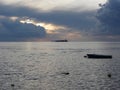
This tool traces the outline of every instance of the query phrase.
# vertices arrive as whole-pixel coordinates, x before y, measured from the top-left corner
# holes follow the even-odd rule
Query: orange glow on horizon
[[[38,23],[35,25],[40,26],[41,26],[45,28],[47,33],[49,34],[54,33],[58,33],[59,30],[64,29],[65,29],[65,27],[52,24],[46,23]]]

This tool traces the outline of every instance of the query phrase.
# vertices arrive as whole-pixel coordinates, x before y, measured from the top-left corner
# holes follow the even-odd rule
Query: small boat
[[[68,42],[68,40],[64,39],[66,40],[56,40],[53,42]]]
[[[94,54],[87,54],[87,56],[84,56],[84,57],[96,59],[111,59],[112,57],[112,55],[106,55]]]

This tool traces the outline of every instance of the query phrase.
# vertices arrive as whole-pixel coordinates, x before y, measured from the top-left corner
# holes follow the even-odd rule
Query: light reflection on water
[[[0,43],[0,90],[119,90],[120,86],[120,59],[119,61],[120,55],[120,43],[108,43],[82,42],[69,42],[65,43],[43,42],[39,42],[41,43],[33,42],[17,42],[9,43],[11,42],[5,43]],[[109,54],[113,55],[113,59],[87,59],[83,57],[88,53]],[[107,75],[111,72],[112,77],[110,79]],[[70,74],[65,74],[65,73],[69,73]],[[14,84],[14,86],[11,85]]]

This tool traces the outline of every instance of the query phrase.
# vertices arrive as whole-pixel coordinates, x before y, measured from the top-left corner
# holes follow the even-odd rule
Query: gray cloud
[[[119,31],[120,27],[120,17],[119,19],[120,15],[120,0],[107,0],[109,1],[105,4],[101,6],[101,9],[99,9],[97,18],[99,19],[101,26],[100,24],[101,34],[106,35],[112,35],[110,36],[118,35],[119,37],[120,33],[120,29]]]
[[[25,41],[38,40],[36,39],[45,37],[46,33],[44,28],[39,26],[40,27],[35,26],[31,24],[23,24],[21,23],[17,20],[14,21],[9,19],[10,18],[0,18],[0,41]]]
[[[29,8],[22,6],[24,7],[19,7],[15,6],[7,5],[0,4],[0,15],[7,16],[17,16],[22,17],[27,16],[32,17],[36,15],[37,17],[38,13],[38,12],[35,11],[37,10],[30,8]]]
[[[93,12],[79,12],[65,11],[54,11],[46,13],[45,13],[40,17],[37,18],[44,22],[48,22],[51,23],[51,22],[58,25],[61,25],[69,27],[76,29],[83,30],[87,30],[93,28],[93,27],[95,24],[95,19],[93,18],[94,16]]]
[[[0,15],[9,16],[15,16],[22,17],[26,17],[26,16],[30,18],[34,18],[41,21],[42,22],[52,23],[54,24],[61,25],[77,29],[84,30],[90,29],[94,27],[95,25],[96,20],[95,20],[94,16],[95,18],[95,13],[94,11],[82,12],[66,11],[62,10],[64,11],[58,11],[44,12],[41,10],[38,11],[34,9],[26,7],[17,7],[4,5],[0,5]]]
[[[70,28],[70,32],[72,32],[76,30],[85,36],[89,39],[90,37],[95,38],[96,38],[96,40],[100,39],[102,40],[104,39],[100,37],[105,37],[107,41],[109,38],[111,41],[111,38],[115,40],[116,38],[117,40],[120,34],[119,28],[120,28],[119,22],[120,22],[119,16],[120,16],[119,10],[120,4],[119,0],[109,0],[108,2],[99,9],[98,14],[96,19],[95,14],[96,16],[96,11],[86,11],[82,12],[68,11],[63,10],[55,11],[50,11],[44,12],[44,11],[31,8],[25,7],[20,7],[22,6],[17,7],[8,5],[0,5],[0,15],[8,17],[15,16],[22,18],[25,17],[32,18],[41,22],[50,23],[63,26]],[[33,26],[29,24],[25,24],[25,26],[22,25],[24,24],[20,24],[20,27],[26,27]],[[98,18],[99,22],[100,21],[101,25],[98,29],[97,27],[97,23],[98,25],[97,18]],[[3,29],[5,29],[7,25],[5,25]],[[44,37],[44,35],[46,34],[42,33]],[[117,37],[114,35],[118,35]],[[45,30],[41,30],[44,31],[45,33]],[[3,33],[2,30],[1,33]],[[9,25],[11,26],[13,25]],[[33,29],[34,31],[34,28]],[[24,34],[23,35],[24,37]]]

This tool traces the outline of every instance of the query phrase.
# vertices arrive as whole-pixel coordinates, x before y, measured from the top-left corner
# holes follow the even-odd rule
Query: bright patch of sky
[[[3,3],[8,5],[13,4],[17,6],[27,6],[31,8],[36,8],[44,11],[57,10],[72,10],[77,11],[90,10],[94,10],[99,8],[98,4],[100,3],[104,3],[108,0],[0,0],[0,3]]]

